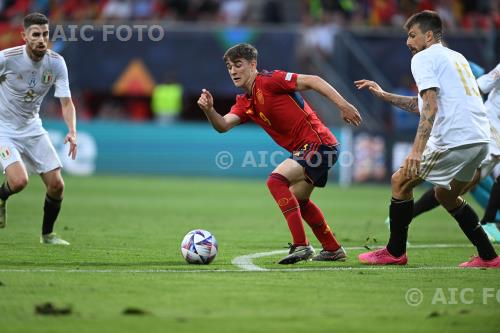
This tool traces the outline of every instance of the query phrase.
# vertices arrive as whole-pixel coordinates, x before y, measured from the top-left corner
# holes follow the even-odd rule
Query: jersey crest
[[[42,83],[47,84],[48,84],[52,83],[53,79],[53,73],[50,71],[45,71],[42,76]]]
[[[4,160],[8,160],[11,155],[11,153],[8,147],[4,146],[0,146],[0,157]]]

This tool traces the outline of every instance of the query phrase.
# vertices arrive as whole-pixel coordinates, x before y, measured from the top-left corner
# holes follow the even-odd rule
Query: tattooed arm
[[[420,169],[420,160],[431,133],[438,108],[437,101],[437,93],[435,88],[431,88],[420,92],[423,100],[423,105],[419,123],[416,135],[411,152],[404,162],[402,173],[408,178],[416,178]]]
[[[384,92],[382,99],[388,102],[393,105],[398,107],[406,111],[415,113],[419,114],[418,105],[418,101],[417,96],[405,96]]]
[[[415,113],[419,113],[418,106],[417,96],[406,96],[389,93],[383,90],[376,82],[364,79],[362,80],[355,81],[355,84],[358,89],[368,88],[373,95],[382,100],[400,108],[406,111]]]

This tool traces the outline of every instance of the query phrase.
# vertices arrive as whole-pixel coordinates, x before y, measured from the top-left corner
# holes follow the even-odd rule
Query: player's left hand
[[[416,152],[411,152],[405,160],[402,169],[403,176],[408,179],[414,179],[419,177],[420,169],[421,158],[421,154],[415,153]]]
[[[65,144],[69,142],[70,144],[70,148],[68,154],[73,160],[76,158],[77,152],[77,142],[76,133],[71,133],[71,132],[67,134],[64,140],[64,144]]]
[[[352,105],[350,104],[346,104],[340,108],[342,119],[347,123],[355,126],[359,126],[362,122],[362,118],[360,114],[356,108]]]

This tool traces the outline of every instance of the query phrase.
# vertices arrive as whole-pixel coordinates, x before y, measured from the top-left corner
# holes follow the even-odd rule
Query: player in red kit
[[[327,127],[323,124],[298,92],[303,90],[312,89],[328,98],[338,107],[345,122],[357,126],[361,123],[361,117],[357,110],[349,103],[330,85],[318,76],[298,74],[280,71],[257,72],[257,49],[250,44],[237,44],[226,51],[223,58],[226,64],[230,76],[235,86],[242,88],[245,93],[236,97],[236,102],[228,114],[222,116],[213,108],[213,98],[208,90],[203,89],[198,104],[214,128],[221,133],[226,132],[235,126],[251,120],[260,126],[281,146],[290,152],[291,156],[276,167],[267,180],[267,186],[286,219],[293,239],[289,254],[278,263],[283,264],[292,264],[301,260],[334,261],[345,261],[346,253],[335,238],[326,221],[322,212],[309,198],[315,187],[324,187],[327,181],[328,171],[335,163],[338,157],[337,140]],[[324,248],[317,256],[306,237],[302,219],[306,221]]]

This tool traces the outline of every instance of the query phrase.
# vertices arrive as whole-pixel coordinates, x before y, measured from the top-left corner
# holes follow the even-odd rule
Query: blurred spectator
[[[50,1],[48,0],[33,0],[32,3],[30,10],[30,11],[44,13],[44,14],[48,14],[50,7]]]
[[[397,12],[397,7],[396,0],[371,0],[371,7],[370,22],[372,26],[387,26],[392,25],[392,21],[394,16]]]
[[[418,5],[416,9],[416,11],[431,10],[435,10],[435,0],[420,0],[419,2],[418,0]]]
[[[434,10],[438,13],[441,18],[444,27],[449,31],[451,31],[455,29],[456,25],[456,21],[455,19],[453,10],[454,10],[453,6],[454,0],[438,0]]]
[[[17,16],[20,19],[29,13],[31,6],[31,0],[5,0],[4,7],[1,14],[2,19],[9,20],[15,20]]]
[[[154,11],[157,5],[155,0],[134,0],[132,4],[132,18],[135,19],[143,20],[154,17]]]
[[[302,31],[301,50],[300,52],[301,56],[306,56],[312,52],[318,53],[325,58],[329,58],[333,53],[335,36],[339,29],[338,25],[335,22],[331,13],[324,13],[322,16],[321,21],[317,22],[313,21],[312,16],[304,16],[303,26]]]
[[[199,4],[191,9],[191,16],[192,20],[203,21],[216,21],[217,17],[220,7],[219,1],[215,0],[201,0]]]
[[[326,11],[339,14],[344,18],[348,20],[351,18],[357,7],[360,1],[350,0],[323,0],[323,5]]]
[[[282,3],[278,0],[267,0],[263,6],[262,11],[262,21],[265,23],[278,24],[283,22],[284,20]]]
[[[236,25],[242,22],[245,17],[247,13],[248,5],[246,0],[223,0],[220,9],[220,15],[223,22],[232,25]]]
[[[109,0],[103,8],[102,10],[101,17],[106,20],[124,20],[128,19],[132,17],[132,5],[131,0]]]
[[[170,15],[169,16],[174,19],[181,20],[184,18],[187,18],[190,6],[190,5],[189,1],[183,0],[164,0],[164,1],[163,5],[167,8]]]
[[[500,28],[499,0],[286,0],[261,0],[257,1],[243,0],[0,0],[0,22],[9,22],[17,20],[30,12],[38,11],[44,13],[53,21],[82,21],[103,19],[108,20],[117,20],[136,19],[140,20],[157,19],[180,21],[203,21],[214,22],[218,20],[224,23],[234,25],[257,21],[276,24],[298,22],[286,22],[287,18],[298,20],[297,15],[290,15],[290,11],[305,13],[315,22],[322,21],[324,15],[335,17],[335,21],[342,26],[345,22],[351,26],[364,26],[377,27],[390,26],[400,29],[405,20],[413,13],[423,10],[436,10],[449,30],[459,26],[471,30],[478,29],[488,31]]]
[[[498,6],[498,0],[462,0],[463,10],[463,15],[461,24],[463,28],[468,29],[473,29],[478,28],[484,30],[491,30],[494,26],[493,9]]]
[[[52,0],[49,7],[50,13],[50,19],[53,21],[79,21],[94,20],[99,17],[99,13],[100,13],[104,5],[103,1],[83,0]]]

